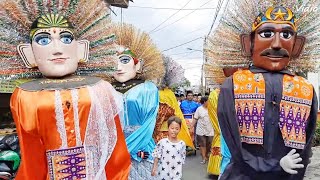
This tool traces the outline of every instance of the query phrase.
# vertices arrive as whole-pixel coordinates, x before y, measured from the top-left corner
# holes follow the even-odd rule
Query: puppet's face
[[[253,64],[257,67],[271,71],[279,71],[284,69],[288,64],[292,56],[294,44],[295,44],[295,40],[296,34],[294,30],[291,25],[287,24],[265,23],[255,30],[254,34],[253,45],[253,49],[252,54]]]
[[[32,39],[32,43],[31,44],[35,62],[39,69],[42,74],[47,77],[62,77],[66,75],[71,74],[75,72],[78,66],[79,59],[77,56],[77,43],[72,32],[65,28],[58,28],[54,27],[52,28],[40,29],[36,31]]]
[[[125,82],[127,81],[135,78],[137,73],[137,66],[134,62],[134,60],[131,55],[125,54],[121,54],[118,59],[118,63],[117,70],[114,75],[114,78],[119,82]]]

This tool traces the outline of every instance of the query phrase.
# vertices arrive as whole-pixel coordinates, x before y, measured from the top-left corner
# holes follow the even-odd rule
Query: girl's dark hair
[[[171,126],[169,125],[173,123],[171,122],[177,122],[175,123],[179,124],[180,128],[181,126],[181,124],[182,122],[180,118],[176,116],[171,116],[170,118],[169,116],[167,123],[168,123],[168,127]]]
[[[203,104],[208,100],[208,97],[206,96],[202,97],[201,98],[200,103]]]

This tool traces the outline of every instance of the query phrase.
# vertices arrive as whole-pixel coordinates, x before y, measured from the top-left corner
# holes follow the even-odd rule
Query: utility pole
[[[206,62],[205,49],[204,49],[206,46],[206,41],[207,37],[204,38],[203,48],[202,53],[203,51],[203,61],[201,71],[201,79],[202,93],[204,96],[206,89],[206,80],[204,72],[204,67]]]
[[[204,72],[205,56],[204,49],[200,50],[191,48],[187,48],[187,50],[193,51],[197,51],[201,52],[203,56],[201,68],[200,83],[200,91],[203,96],[205,93],[205,83],[204,85],[205,81]],[[204,43],[206,43],[206,36],[204,39]]]

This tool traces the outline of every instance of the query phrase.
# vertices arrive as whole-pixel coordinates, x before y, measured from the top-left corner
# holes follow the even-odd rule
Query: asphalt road
[[[308,165],[305,176],[304,180],[320,180],[320,146],[316,147],[314,147],[312,148],[313,154],[311,159],[311,163]]]
[[[201,160],[202,160],[201,157],[199,149],[194,157],[194,155],[187,156],[186,161],[183,168],[183,180],[207,180],[211,179],[215,180],[218,178],[211,176],[210,177],[207,173],[207,165],[209,164],[200,164]]]
[[[200,152],[198,150],[196,154],[197,155],[191,155],[187,157],[186,162],[186,163],[183,168],[183,180],[207,180],[211,179],[215,180],[218,178],[210,176],[207,173],[207,164],[200,164],[201,160]],[[311,159],[311,163],[308,165],[305,176],[304,180],[320,180],[320,146],[316,147],[312,147],[313,152],[313,155]]]

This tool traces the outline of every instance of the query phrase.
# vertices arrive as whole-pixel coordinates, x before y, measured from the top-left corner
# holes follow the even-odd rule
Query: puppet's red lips
[[[117,72],[116,75],[122,75],[126,73],[123,72]]]
[[[68,58],[53,58],[55,59],[50,59],[50,61],[57,63],[61,63],[66,61]]]
[[[287,56],[283,56],[273,55],[267,55],[267,57],[272,58],[285,58]]]
[[[286,56],[272,55],[267,55],[264,57],[266,57],[271,61],[277,62],[287,59],[285,58],[289,58]]]

